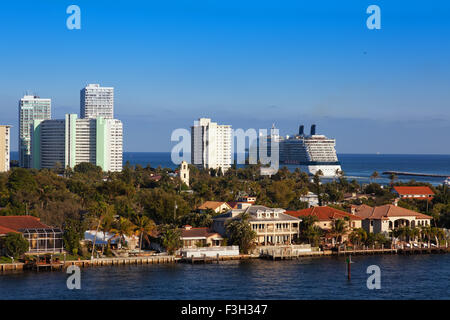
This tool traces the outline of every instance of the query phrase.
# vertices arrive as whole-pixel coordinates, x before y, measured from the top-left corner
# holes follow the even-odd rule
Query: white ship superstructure
[[[299,165],[302,170],[314,175],[314,174],[320,170],[325,177],[333,177],[338,175],[341,170],[340,164],[338,160],[335,148],[336,143],[335,139],[328,138],[324,135],[316,134],[316,125],[311,125],[311,135],[304,135],[304,126],[302,125],[299,130],[299,134],[291,137],[287,136],[286,138],[280,140],[279,148],[280,152],[280,163],[287,164]]]

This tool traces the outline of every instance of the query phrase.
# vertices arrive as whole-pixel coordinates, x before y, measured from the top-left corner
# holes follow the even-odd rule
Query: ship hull
[[[302,164],[298,161],[292,160],[290,161],[283,161],[282,164],[290,165],[294,165],[297,166],[300,170],[305,172],[311,175],[315,175],[319,170],[323,172],[323,177],[334,177],[338,176],[337,171],[339,172],[342,171],[341,167],[339,163],[325,164]]]

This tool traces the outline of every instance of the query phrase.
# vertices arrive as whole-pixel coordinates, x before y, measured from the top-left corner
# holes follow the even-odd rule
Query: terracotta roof
[[[0,226],[0,235],[3,235],[9,233],[17,233],[16,231],[5,227]]]
[[[216,232],[214,232],[210,229],[205,227],[202,227],[198,228],[193,228],[185,229],[187,228],[182,229],[181,233],[181,237],[184,238],[202,238],[202,237],[206,238],[213,235],[217,234],[219,236]]]
[[[5,232],[5,230],[19,231],[20,229],[35,228],[50,228],[50,227],[40,222],[40,219],[32,216],[0,216],[0,228],[3,228]],[[0,233],[5,234],[0,231]],[[7,231],[10,232],[12,231]]]
[[[310,207],[310,208],[297,211],[286,211],[285,213],[295,217],[316,216],[319,221],[328,221],[338,219],[344,219],[346,216],[352,220],[363,220],[359,216],[353,215],[344,211],[327,206],[317,206],[315,207]]]
[[[226,202],[212,201],[207,201],[202,204],[202,205],[197,208],[203,210],[210,209],[215,210],[221,206],[221,205],[225,204],[228,206],[229,206]],[[231,208],[232,207],[228,208],[231,209]]]
[[[434,195],[434,192],[427,186],[394,186],[394,190],[399,194],[402,195]]]
[[[355,209],[355,215],[356,215],[364,219],[386,219],[389,217],[403,217],[401,216],[409,217],[413,216],[419,219],[432,219],[432,217],[418,212],[397,206],[390,204],[376,207],[371,207],[367,205],[356,206],[352,207]]]

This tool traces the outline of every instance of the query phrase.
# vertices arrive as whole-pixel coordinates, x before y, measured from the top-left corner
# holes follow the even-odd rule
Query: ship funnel
[[[304,125],[300,125],[299,128],[299,135],[302,136],[304,135]]]
[[[314,123],[311,127],[311,135],[315,135],[316,133],[316,126]]]

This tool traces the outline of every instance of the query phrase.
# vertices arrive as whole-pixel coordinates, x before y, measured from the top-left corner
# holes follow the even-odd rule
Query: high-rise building
[[[231,145],[232,139],[232,132],[231,125],[219,125],[215,122],[211,122],[211,119],[207,118],[201,118],[197,121],[194,121],[194,126],[191,127],[191,163],[201,168],[211,169],[209,168],[217,169],[221,168],[223,173],[231,167],[232,155]]]
[[[10,167],[10,126],[6,125],[0,125],[0,172],[4,172],[9,171]]]
[[[31,133],[31,167],[38,169],[46,168],[50,169],[60,167],[58,168],[65,169],[65,120],[34,120]]]
[[[122,137],[122,125],[121,121],[114,119],[105,119],[101,117],[94,119],[79,119],[76,114],[67,114],[64,120],[38,120],[34,121],[32,138],[33,142],[33,167],[38,169],[45,168],[54,168],[60,166],[64,168],[68,167],[72,168],[78,164],[84,162],[88,162],[102,167],[103,171],[122,171],[122,156],[123,152]]]
[[[51,118],[51,99],[44,99],[31,95],[25,95],[19,102],[19,144],[18,148],[19,154],[19,166],[27,168],[31,167],[31,131],[34,120],[45,120]]]
[[[80,118],[94,119],[98,117],[102,117],[105,119],[114,119],[114,87],[102,87],[98,84],[89,84],[80,91]]]

